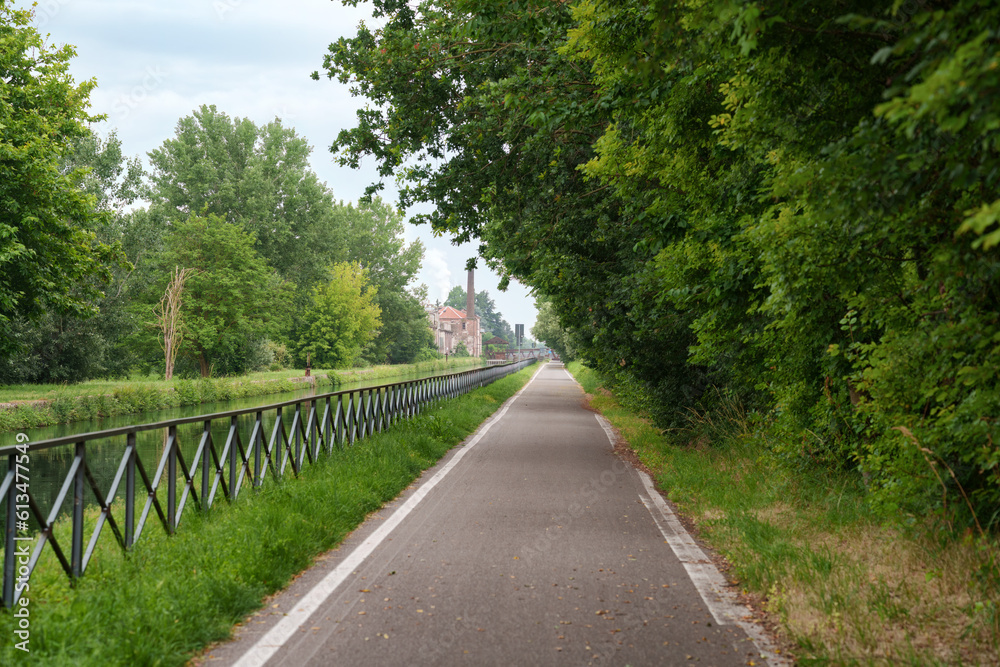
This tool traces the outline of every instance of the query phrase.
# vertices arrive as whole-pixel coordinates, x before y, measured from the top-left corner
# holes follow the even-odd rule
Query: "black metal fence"
[[[49,546],[71,580],[84,575],[105,526],[109,526],[120,548],[127,551],[140,538],[151,516],[158,520],[168,535],[174,533],[189,502],[206,511],[220,495],[233,502],[245,484],[258,488],[269,474],[278,481],[289,467],[296,477],[304,466],[336,448],[341,448],[417,413],[429,403],[468,392],[530,365],[534,359],[515,363],[354,390],[334,392],[245,409],[120,428],[0,447],[0,457],[6,457],[9,466],[0,486],[0,506],[4,504],[3,605],[10,608],[18,601],[45,548]],[[31,486],[31,455],[57,448],[66,453],[68,466],[46,512]],[[106,458],[110,447],[117,463],[103,487],[94,465],[88,465],[88,446]],[[56,524],[65,520],[62,507],[71,497],[69,543],[66,549],[55,534]],[[85,522],[85,497],[89,491],[97,515]],[[151,436],[162,444],[152,449],[138,446],[142,437]],[[190,440],[188,459],[183,453],[182,440]],[[111,503],[119,501],[116,519]],[[156,458],[156,469],[147,466]]]

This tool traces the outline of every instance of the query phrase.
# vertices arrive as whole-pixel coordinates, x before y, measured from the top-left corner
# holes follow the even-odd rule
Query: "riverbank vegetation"
[[[430,210],[416,218],[459,240],[478,238],[487,263],[533,287],[569,337],[545,336],[563,357],[575,354],[601,373],[623,402],[647,412],[660,428],[682,428],[690,411],[714,410],[719,397],[734,397],[770,434],[754,443],[803,473],[816,468],[861,479],[868,510],[913,526],[932,513],[956,529],[1000,533],[1000,108],[994,102],[1000,83],[1000,5],[963,0],[912,2],[769,3],[655,0],[497,3],[483,0],[408,3],[375,0],[382,23],[331,44],[321,73],[348,84],[370,103],[354,127],[342,130],[331,149],[344,166],[372,158],[401,181],[400,204]]]
[[[691,412],[684,426],[665,431],[619,402],[616,396],[604,388],[597,373],[575,361],[569,368],[589,395],[590,405],[608,419],[649,470],[658,486],[696,525],[699,535],[725,556],[730,565],[729,578],[760,601],[802,664],[983,665],[1000,662],[1000,623],[993,606],[1000,595],[1000,562],[979,535],[970,533],[953,540],[948,532],[936,533],[940,519],[931,518],[918,530],[908,530],[869,511],[864,481],[852,473],[794,467],[775,452],[774,442],[762,447],[760,441],[774,436],[758,423],[731,397],[717,397],[711,409]]]
[[[283,588],[318,555],[334,547],[372,512],[399,494],[422,472],[467,436],[525,384],[538,367],[533,366],[460,397],[439,402],[412,419],[401,421],[386,431],[368,437],[304,469],[300,477],[268,482],[257,492],[243,492],[234,504],[218,502],[207,515],[189,511],[174,537],[152,528],[126,557],[106,528],[85,576],[72,586],[48,548],[31,580],[31,653],[15,653],[9,642],[3,642],[4,664],[125,666],[140,665],[183,665],[208,644],[228,637],[234,625],[259,607],[267,595]],[[17,619],[11,614],[0,614],[0,636],[12,638]]]
[[[0,384],[69,383],[155,372],[173,374],[186,378],[232,376],[311,363],[320,367],[410,363],[437,357],[422,303],[427,293],[411,285],[421,263],[422,245],[402,240],[403,217],[380,201],[358,207],[338,203],[308,169],[306,141],[278,123],[263,128],[206,107],[179,123],[180,136],[155,153],[152,183],[139,162],[122,157],[122,147],[114,134],[105,141],[89,134],[64,148],[63,164],[85,174],[94,214],[88,233],[115,251],[118,264],[109,265],[107,281],[76,297],[84,311],[75,314],[53,301],[34,313],[16,309],[0,318]],[[198,145],[218,161],[209,177],[180,189],[175,180],[195,178],[187,171],[196,168],[174,155],[178,141]],[[318,305],[317,295],[331,293],[349,270],[355,283],[351,291],[340,290],[337,301]],[[315,327],[317,313],[336,307],[338,327]],[[275,207],[283,212],[263,237],[256,221],[273,218],[261,206]],[[281,172],[259,182],[244,172]],[[222,142],[237,155],[220,154],[211,148]],[[241,191],[239,203],[224,199],[233,188]],[[301,341],[305,330],[316,340]]]
[[[20,385],[0,387],[0,433],[66,423],[221,401],[299,391],[313,384],[317,392],[336,391],[338,386],[358,382],[367,382],[439,371],[459,370],[481,364],[478,358],[454,358],[437,359],[411,364],[385,365],[343,370],[314,370],[309,381],[302,370],[269,371],[228,378],[177,379],[168,381],[148,376],[133,378],[127,381],[92,381],[71,385]]]
[[[426,288],[413,284],[423,256],[422,243],[403,240],[404,219],[397,209],[377,199],[357,205],[341,203],[310,168],[308,141],[278,120],[260,125],[205,104],[177,122],[175,135],[149,153],[151,171],[137,158],[128,157],[114,131],[102,138],[93,131],[105,117],[87,113],[94,80],[76,83],[68,71],[74,48],[49,46],[33,25],[34,12],[0,6],[0,34],[9,52],[0,96],[4,101],[0,145],[7,146],[0,198],[0,385],[59,384],[158,373],[166,377],[219,377],[312,364],[322,367],[411,363],[438,356],[424,308]],[[341,289],[347,272],[352,276],[351,290]]]

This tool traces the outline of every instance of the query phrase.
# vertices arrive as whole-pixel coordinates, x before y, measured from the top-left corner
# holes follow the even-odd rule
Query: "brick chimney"
[[[473,319],[475,316],[475,299],[474,276],[474,271],[469,269],[468,274],[467,303],[466,314],[466,319]]]

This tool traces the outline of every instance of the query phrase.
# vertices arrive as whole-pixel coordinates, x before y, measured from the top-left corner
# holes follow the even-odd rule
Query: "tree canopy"
[[[434,211],[416,217],[458,241],[479,239],[481,255],[504,275],[517,277],[542,295],[578,353],[666,427],[680,423],[686,410],[712,401],[712,384],[736,395],[774,430],[777,451],[792,460],[866,472],[875,508],[916,514],[944,505],[959,483],[986,522],[1000,523],[1000,291],[1000,110],[994,104],[1000,84],[1000,8],[965,0],[925,4],[846,2],[834,4],[583,0],[577,3],[440,0],[411,3],[374,0],[384,24],[330,44],[323,70],[368,100],[354,127],[342,131],[331,148],[340,163],[356,167],[364,156],[375,157],[382,175],[401,181],[400,205],[431,204]],[[939,480],[936,466],[946,466],[955,476]]]
[[[537,320],[531,330],[532,335],[554,351],[564,361],[569,361],[575,358],[576,353],[571,334],[559,324],[559,320],[550,301],[540,300],[536,302]]]
[[[169,219],[182,219],[190,215],[214,214],[255,236],[257,250],[265,260],[291,282],[307,287],[322,279],[332,257],[345,255],[343,210],[335,204],[332,194],[309,167],[308,159],[311,149],[306,140],[277,120],[260,127],[246,118],[231,118],[213,105],[203,105],[192,114],[177,121],[175,136],[150,153],[153,206],[165,212]]]
[[[0,335],[6,344],[0,344],[0,382],[15,384],[35,382],[74,382],[94,377],[127,374],[137,357],[128,347],[128,337],[137,323],[128,306],[135,268],[133,264],[116,262],[105,275],[91,277],[73,288],[72,294],[87,308],[82,312],[67,312],[51,304],[45,304],[42,311],[31,317],[18,314],[5,323],[0,322]],[[123,156],[120,140],[113,132],[106,140],[89,133],[73,140],[71,151],[62,158],[60,172],[78,171],[83,175],[79,187],[89,195],[96,210],[101,214],[93,229],[95,240],[110,247],[123,247],[129,235],[129,215],[125,210],[141,195],[143,170],[137,159]]]
[[[94,80],[76,83],[69,73],[69,63],[75,53],[72,47],[51,48],[31,24],[33,12],[15,9],[5,3],[0,6],[0,132],[0,327],[15,317],[38,318],[50,307],[62,313],[88,315],[97,312],[92,300],[101,295],[100,285],[110,280],[112,267],[123,259],[119,247],[98,241],[96,231],[106,217],[81,186],[87,174],[84,168],[61,169],[76,140],[89,134],[86,123],[99,119],[87,112]],[[0,352],[8,352],[8,339],[4,335]]]
[[[159,276],[149,297],[149,303],[158,303],[176,268],[193,270],[185,283],[181,309],[184,325],[182,351],[187,348],[197,361],[202,377],[217,372],[223,374],[246,371],[247,356],[253,353],[254,344],[270,337],[278,337],[287,325],[291,286],[283,281],[257,252],[253,235],[211,214],[205,217],[195,216],[174,223],[164,240],[165,250],[155,259]]]
[[[261,127],[248,119],[232,118],[211,105],[204,105],[177,123],[176,135],[149,154],[154,170],[152,177],[152,211],[170,221],[196,214],[215,215],[256,238],[256,250],[267,264],[295,288],[287,342],[293,350],[308,346],[295,333],[316,323],[304,315],[317,309],[314,288],[321,287],[325,298],[329,297],[330,265],[356,261],[364,269],[365,280],[382,315],[381,335],[358,348],[369,362],[411,362],[427,342],[429,331],[421,306],[408,289],[420,267],[424,248],[418,240],[408,244],[403,238],[404,220],[398,211],[377,198],[356,205],[339,203],[309,168],[308,157],[312,149],[303,138],[277,120]],[[348,352],[313,355],[317,359],[337,359],[337,364],[355,362],[353,343]]]
[[[175,268],[192,270],[183,295],[184,345],[177,351],[180,375],[242,373],[288,362],[288,349],[304,345],[300,335],[317,309],[315,287],[329,293],[330,266],[356,261],[365,272],[366,288],[386,323],[364,328],[368,336],[359,349],[366,363],[406,363],[427,355],[434,345],[422,304],[412,286],[424,253],[420,241],[405,242],[402,212],[376,198],[356,205],[340,203],[309,167],[310,145],[279,119],[260,125],[205,104],[178,121],[175,134],[148,154],[153,171],[147,175],[138,159],[127,157],[114,131],[101,135],[86,124],[104,119],[87,113],[93,79],[77,85],[67,73],[73,47],[50,48],[31,25],[33,13],[0,6],[0,219],[0,383],[66,382],[163,370],[163,359],[151,330],[152,306],[158,303]],[[360,360],[352,342],[336,362]]]
[[[298,333],[294,345],[295,352],[303,360],[308,353],[313,363],[334,368],[350,367],[361,355],[365,347],[375,339],[382,321],[381,310],[376,301],[377,289],[368,284],[366,272],[358,262],[335,264],[330,268],[329,281],[313,288],[311,305],[304,314],[304,325]]]
[[[381,334],[364,349],[364,358],[375,363],[408,363],[416,359],[421,349],[433,346],[433,337],[421,302],[409,289],[419,271],[423,255],[423,246],[419,239],[407,244],[403,236],[405,218],[394,208],[376,197],[357,206],[349,205],[344,210],[344,241],[346,250],[342,260],[357,262],[365,269],[366,282],[375,289],[375,300],[381,312]]]

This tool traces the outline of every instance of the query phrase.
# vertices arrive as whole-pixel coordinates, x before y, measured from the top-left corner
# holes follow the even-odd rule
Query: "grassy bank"
[[[15,618],[0,611],[0,663],[44,665],[183,665],[197,650],[228,636],[233,625],[262,604],[264,597],[284,587],[296,573],[309,566],[315,556],[335,546],[372,511],[399,494],[420,473],[468,435],[528,380],[538,367],[532,367],[456,399],[440,402],[419,416],[334,454],[307,468],[299,478],[267,483],[258,492],[246,491],[232,506],[220,501],[207,516],[187,512],[176,536],[168,538],[154,525],[127,557],[121,555],[107,528],[86,575],[72,588],[49,549],[30,583],[30,655],[11,648]]]
[[[21,385],[0,387],[0,433],[57,424],[235,399],[294,391],[303,389],[304,371],[292,369],[257,373],[235,378],[215,378],[191,380],[179,379],[168,381],[151,378],[137,378],[126,381],[91,381],[74,385]],[[471,358],[455,358],[402,365],[388,365],[357,369],[312,371],[318,386],[332,392],[337,386],[360,381],[377,380],[435,371],[460,370],[479,364],[480,360]]]
[[[1000,665],[1000,620],[996,603],[1000,596],[1000,575],[996,568],[997,546],[973,535],[956,536],[931,524],[905,529],[889,519],[878,519],[869,511],[860,477],[816,470],[790,469],[769,452],[766,430],[754,429],[737,405],[730,404],[712,414],[692,414],[688,430],[664,433],[642,417],[622,408],[590,369],[571,363],[570,370],[592,396],[591,405],[606,416],[650,470],[658,485],[698,527],[699,534],[727,558],[732,567],[729,574],[748,592],[761,598],[801,664],[933,665],[937,664]]]
[[[339,384],[346,384],[354,382],[381,379],[388,379],[412,374],[425,373],[436,371],[449,371],[456,372],[483,365],[481,358],[467,357],[452,357],[448,359],[439,359],[404,365],[383,365],[364,368],[329,371]]]

